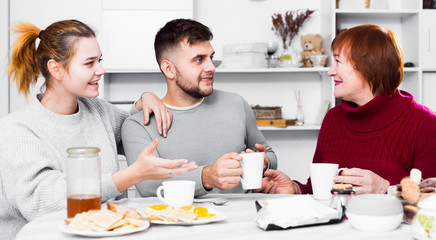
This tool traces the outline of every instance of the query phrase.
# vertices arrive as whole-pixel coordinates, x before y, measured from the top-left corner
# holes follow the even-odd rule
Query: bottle
[[[338,211],[338,218],[342,221],[345,217],[345,212],[349,199],[355,195],[355,191],[352,187],[350,188],[338,189],[332,188],[330,192],[334,195],[330,204],[330,207]]]
[[[302,105],[298,105],[297,107],[296,124],[297,126],[301,126],[304,125],[304,114],[303,110]]]
[[[67,212],[68,218],[73,218],[77,213],[86,212],[90,210],[97,210],[101,209],[101,166],[99,153],[101,149],[94,147],[75,147],[67,149],[68,156],[67,161]]]
[[[412,222],[412,234],[415,239],[436,239],[436,195],[431,195],[418,203],[418,207],[419,209]]]

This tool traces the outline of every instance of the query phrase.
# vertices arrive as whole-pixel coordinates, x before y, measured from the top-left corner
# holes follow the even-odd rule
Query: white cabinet
[[[422,11],[422,39],[421,43],[422,53],[422,66],[424,70],[429,69],[436,70],[436,24],[435,26],[436,20],[436,9],[426,9]]]
[[[424,9],[422,12],[422,24],[421,41],[422,63],[423,77],[422,89],[423,99],[422,103],[436,112],[436,95],[434,94],[436,89],[436,24],[436,9]]]
[[[436,88],[436,70],[432,72],[424,72],[423,75],[423,87],[422,85],[423,93],[423,104],[428,107],[434,111],[436,111],[436,96],[435,92]]]
[[[102,3],[102,32],[103,36],[102,43],[103,58],[104,58],[103,64],[106,70],[118,72],[141,71],[153,69],[158,69],[154,52],[154,37],[158,30],[168,21],[177,18],[193,18],[193,0],[172,0],[150,1],[128,0],[130,1],[104,0]]]

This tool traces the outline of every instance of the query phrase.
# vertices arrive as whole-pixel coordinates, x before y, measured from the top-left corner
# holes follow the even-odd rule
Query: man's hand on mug
[[[257,150],[257,152],[263,152],[265,153],[264,158],[264,166],[263,171],[265,172],[267,170],[268,166],[268,161],[269,161],[266,153],[267,151],[267,149],[261,144],[256,143],[255,146],[255,147]],[[251,149],[247,148],[244,152],[241,153],[248,153],[255,152]]]
[[[242,174],[242,169],[240,166],[240,162],[242,158],[238,153],[234,152],[225,154],[216,161],[213,165],[204,167],[202,174],[202,180],[204,188],[210,190],[214,188],[225,190],[232,189],[239,185],[240,181],[240,177]]]

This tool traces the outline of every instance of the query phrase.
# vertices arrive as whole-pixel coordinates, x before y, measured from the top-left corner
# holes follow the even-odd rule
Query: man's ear
[[[62,65],[54,60],[52,59],[50,59],[47,63],[47,67],[52,77],[57,80],[62,80],[63,78],[64,73],[64,69]]]
[[[176,71],[175,70],[175,66],[171,61],[167,60],[163,60],[160,65],[161,69],[162,73],[163,72],[167,79],[174,79]]]

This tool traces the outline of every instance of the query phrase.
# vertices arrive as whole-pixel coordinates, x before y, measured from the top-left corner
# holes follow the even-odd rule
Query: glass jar
[[[417,204],[419,209],[414,218],[412,224],[412,234],[415,239],[436,239],[436,195],[428,197]]]
[[[78,213],[85,212],[93,209],[97,210],[101,209],[101,166],[99,153],[101,149],[94,147],[76,147],[67,149],[68,156],[67,161],[67,206],[68,218],[73,218]]]
[[[355,195],[355,190],[353,189],[331,189],[330,193],[331,192],[333,196],[330,205],[330,207],[337,210],[340,217],[342,220],[345,216],[345,212],[349,199]]]

